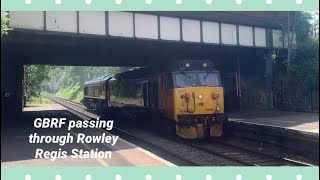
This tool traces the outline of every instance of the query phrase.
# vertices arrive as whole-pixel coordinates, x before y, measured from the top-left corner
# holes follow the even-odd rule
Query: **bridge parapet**
[[[231,23],[222,20],[217,21],[198,19],[194,18],[166,16],[165,14],[149,14],[141,12],[75,12],[67,11],[59,12],[47,11],[49,12],[37,11],[29,12],[13,11],[9,13],[10,18],[10,22],[9,26],[16,29],[29,30],[34,30],[42,32],[52,32],[67,33],[95,35],[111,37],[130,38],[164,41],[190,43],[200,43],[210,45],[232,46],[262,48],[288,48],[288,42],[286,33],[279,29],[272,28],[268,26],[257,25],[249,21],[245,24]],[[294,33],[293,38],[293,44],[296,45],[296,36]]]

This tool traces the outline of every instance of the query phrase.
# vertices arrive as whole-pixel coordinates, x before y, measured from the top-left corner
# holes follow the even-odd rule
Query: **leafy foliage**
[[[42,84],[50,80],[49,71],[50,71],[50,67],[49,66],[31,65],[27,65],[29,66],[25,66],[25,88],[27,92],[27,97],[28,95],[35,96],[40,96],[43,89],[43,88]]]
[[[89,67],[81,66],[52,66],[48,75],[50,77],[50,81],[44,82],[43,85],[43,90],[51,94],[54,94],[59,97],[72,100],[79,102],[83,99],[83,84],[87,81],[98,78],[106,76],[111,76],[115,74],[133,69],[134,68],[128,67],[99,67],[87,66]]]
[[[12,28],[9,28],[8,25],[9,20],[8,15],[8,13],[3,11],[1,11],[1,37],[6,34],[7,34],[9,30],[12,30]]]
[[[276,52],[274,74],[274,89],[276,97],[275,100],[280,99],[281,107],[288,110],[294,110],[309,111],[313,109],[319,109],[319,101],[313,101],[318,98],[313,96],[319,96],[319,34],[315,28],[318,27],[319,19],[313,17],[313,14],[309,12],[295,12],[292,26],[295,26],[294,31],[297,36],[297,43],[296,48],[291,49],[290,60],[288,55],[281,51]]]

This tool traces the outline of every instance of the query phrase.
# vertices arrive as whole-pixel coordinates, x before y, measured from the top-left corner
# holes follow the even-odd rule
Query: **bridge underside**
[[[266,50],[262,48],[243,47],[212,45],[208,45],[197,43],[189,43],[179,42],[161,41],[145,40],[128,38],[128,39],[113,37],[104,37],[94,36],[50,33],[42,34],[35,32],[20,32],[14,31],[2,43],[3,49],[11,62],[15,59],[17,64],[42,64],[70,66],[145,66],[156,65],[165,61],[171,61],[177,59],[189,58],[196,59],[209,59],[218,64],[219,61],[225,62],[229,59],[233,59],[241,56],[243,57],[255,55],[257,52],[262,53]]]
[[[23,65],[30,64],[39,64],[69,66],[148,66],[161,64],[165,61],[172,61],[178,59],[210,59],[216,64],[216,68],[220,71],[225,82],[226,96],[225,98],[227,110],[238,110],[241,108],[260,108],[267,109],[272,107],[272,93],[269,82],[272,77],[272,71],[265,71],[267,64],[270,68],[271,56],[270,50],[262,48],[210,45],[206,45],[198,43],[191,43],[159,41],[118,38],[107,38],[96,36],[85,36],[68,34],[50,33],[40,34],[39,32],[27,31],[14,31],[2,40],[1,46],[2,50],[1,63],[1,88],[2,94],[1,98],[3,114],[15,114],[16,110],[21,111]],[[237,90],[237,83],[241,85],[241,96]],[[8,97],[4,97],[6,92],[8,92],[15,95]],[[241,82],[236,81],[237,77],[237,71]]]

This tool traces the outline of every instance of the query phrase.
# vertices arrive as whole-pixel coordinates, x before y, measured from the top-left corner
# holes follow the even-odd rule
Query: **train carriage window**
[[[88,88],[88,96],[92,96],[92,87],[90,85]]]
[[[95,86],[94,89],[94,96],[97,97],[99,96],[99,88],[100,90],[99,86]]]
[[[102,86],[98,86],[98,96],[101,96],[102,94]]]
[[[96,95],[95,90],[96,90],[95,86],[90,86],[90,96],[95,97],[95,93]]]
[[[84,95],[87,96],[88,94],[88,87],[85,87],[84,90]]]
[[[100,89],[100,95],[101,97],[104,93],[104,84],[101,84]]]

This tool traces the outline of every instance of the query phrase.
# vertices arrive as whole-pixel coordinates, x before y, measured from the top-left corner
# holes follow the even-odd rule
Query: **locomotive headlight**
[[[187,68],[190,67],[190,63],[186,63],[186,66]]]
[[[217,99],[219,96],[220,95],[213,92],[212,95],[212,99]]]
[[[203,67],[207,67],[209,65],[207,63],[203,63]]]

